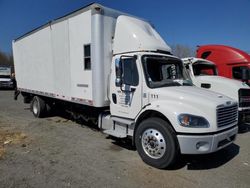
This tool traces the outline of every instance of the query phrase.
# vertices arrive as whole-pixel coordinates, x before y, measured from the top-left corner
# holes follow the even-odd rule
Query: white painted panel
[[[51,28],[47,27],[37,32],[32,34],[16,42],[14,46],[15,66],[16,76],[18,87],[23,88],[45,92],[54,93],[54,78],[53,74],[54,72],[53,67],[53,63],[51,45],[51,32],[50,34]]]
[[[80,98],[83,99],[92,100],[92,71],[90,70],[84,70],[84,45],[92,43],[91,42],[91,11],[87,11],[76,16],[69,18],[69,29],[70,51],[70,55],[71,77],[71,93],[72,97]]]
[[[54,83],[57,96],[57,97],[70,100],[71,98],[71,73],[70,68],[69,47],[69,35],[68,20],[64,20],[63,22],[60,22],[52,25],[52,49],[53,53],[54,71]]]
[[[104,83],[106,89],[109,86],[109,80],[108,80],[111,69],[111,64],[113,55],[112,52],[112,39],[114,36],[116,20],[116,18],[108,16],[104,16],[104,39],[103,37],[104,43],[103,42],[104,46],[103,45],[104,54],[103,60],[104,66]],[[104,99],[106,102],[106,104],[109,104],[108,99],[108,94],[107,90],[105,90],[105,94]]]
[[[153,27],[147,22],[140,19],[129,16],[126,16],[122,15],[117,18],[116,30],[115,31],[114,44],[113,53],[116,54],[137,51],[150,51],[163,50],[171,53],[171,49],[165,42]]]
[[[107,106],[109,105],[108,96],[107,98],[109,77],[111,63],[112,59],[112,39],[114,34],[116,19],[112,17],[104,15],[96,14],[95,13],[92,17],[92,51],[93,73],[92,77],[93,83],[93,91],[94,105],[97,106]]]

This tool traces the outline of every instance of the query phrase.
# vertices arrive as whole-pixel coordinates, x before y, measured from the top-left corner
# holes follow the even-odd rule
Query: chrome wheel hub
[[[165,154],[166,150],[166,144],[165,140],[163,136],[158,130],[154,129],[148,129],[143,132],[141,141],[144,152],[150,157],[155,159],[159,159],[160,158]]]
[[[38,105],[37,101],[34,101],[33,108],[34,115],[35,114],[39,113],[38,112]]]

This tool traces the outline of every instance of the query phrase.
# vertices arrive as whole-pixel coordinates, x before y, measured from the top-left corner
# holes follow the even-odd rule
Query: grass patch
[[[7,130],[0,130],[0,159],[3,159],[4,155],[6,151],[6,146],[12,144],[17,144],[24,140],[24,139],[28,137],[24,134],[20,132],[16,132]]]

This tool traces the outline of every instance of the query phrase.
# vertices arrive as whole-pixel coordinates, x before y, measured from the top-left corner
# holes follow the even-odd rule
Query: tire
[[[41,118],[45,116],[46,112],[46,105],[45,101],[41,98],[37,96],[33,97],[33,99],[31,103],[31,110],[33,114],[36,118]]]
[[[135,134],[135,144],[138,152],[143,161],[151,166],[162,169],[169,167],[174,164],[179,154],[179,146],[176,135],[174,131],[170,125],[165,121],[159,118],[150,118],[140,123],[140,124]]]

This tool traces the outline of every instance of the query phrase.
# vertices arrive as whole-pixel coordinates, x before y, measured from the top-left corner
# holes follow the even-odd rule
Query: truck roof
[[[13,40],[13,42],[15,42],[40,30],[50,25],[57,23],[74,16],[80,14],[93,8],[100,8],[108,10],[112,10],[110,11],[122,14],[127,15],[129,14],[118,11],[114,9],[108,8],[98,3],[91,3],[89,4],[71,12],[66,14],[62,16],[49,21],[46,23],[24,34]],[[133,17],[135,17],[134,15]]]
[[[229,46],[221,45],[205,45],[201,46],[198,46],[196,57],[202,58],[205,59],[216,62],[219,64],[228,64],[230,65],[242,63],[247,64],[245,63],[249,64],[250,62],[250,55],[243,51]]]

